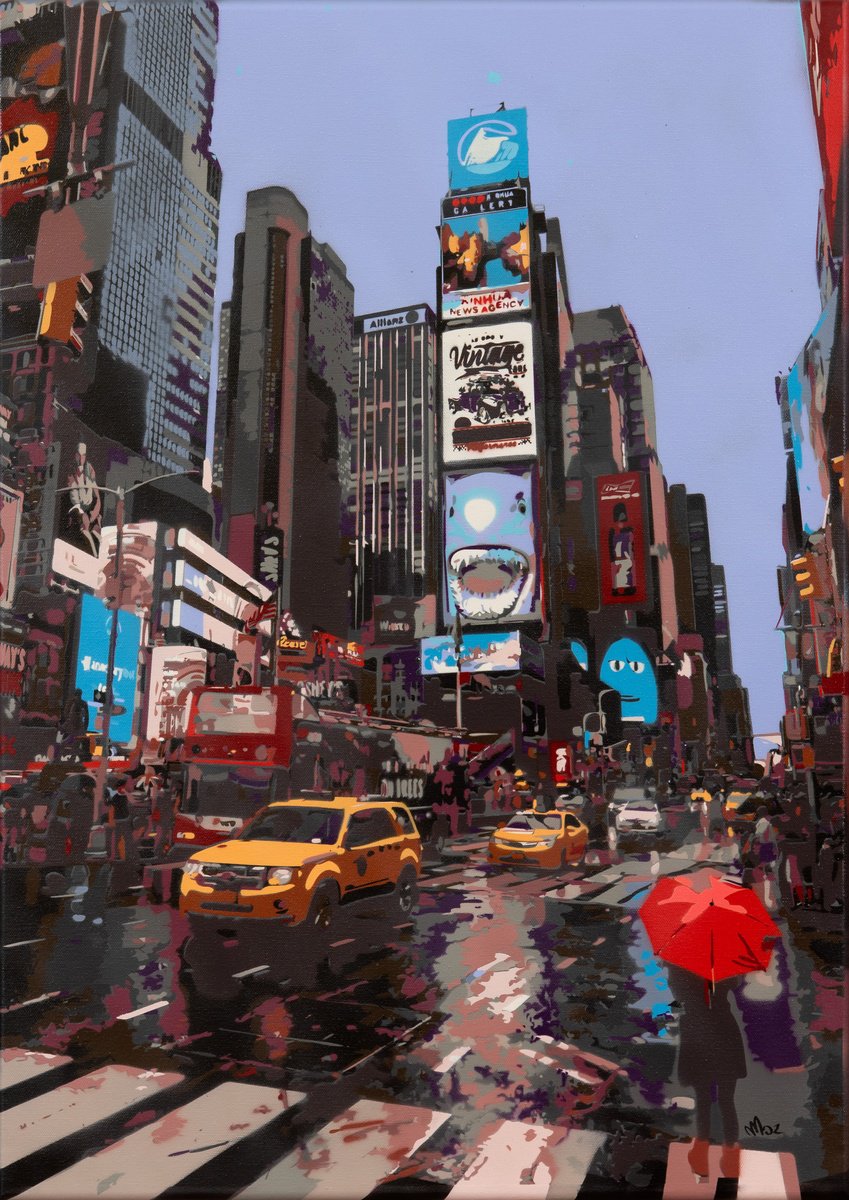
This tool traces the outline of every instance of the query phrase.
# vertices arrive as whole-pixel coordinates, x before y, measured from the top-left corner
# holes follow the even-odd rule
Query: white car
[[[617,832],[646,832],[659,833],[664,831],[665,827],[664,818],[655,800],[643,798],[629,801],[616,811],[615,818],[615,824]]]

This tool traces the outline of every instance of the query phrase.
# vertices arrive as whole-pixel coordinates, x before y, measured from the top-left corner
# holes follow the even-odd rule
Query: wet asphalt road
[[[236,1194],[290,1148],[322,1133],[330,1119],[358,1102],[383,1103],[426,1111],[434,1127],[420,1146],[398,1132],[381,1152],[396,1182],[376,1194],[447,1195],[476,1164],[482,1147],[496,1146],[516,1124],[582,1132],[570,1183],[543,1196],[618,1189],[661,1192],[670,1141],[691,1138],[691,1094],[675,1083],[676,1019],[662,966],[653,956],[635,909],[658,875],[734,860],[735,844],[707,844],[685,818],[671,834],[610,844],[601,837],[582,863],[554,874],[496,868],[486,863],[485,830],[454,842],[441,857],[432,853],[421,881],[420,903],[409,922],[389,918],[380,900],[348,906],[325,944],[288,932],[262,931],[247,944],[231,936],[196,937],[174,906],[142,886],[110,898],[109,867],[66,869],[58,897],[44,896],[45,870],[13,868],[4,872],[3,1048],[67,1056],[52,1078],[58,1086],[106,1064],[180,1075],[179,1098],[185,1105],[224,1081],[249,1083],[304,1097],[280,1125],[250,1133],[251,1156],[223,1149],[171,1194]],[[749,1072],[737,1089],[741,1124],[760,1121],[742,1145],[793,1154],[802,1181],[840,1171],[839,967],[827,961],[777,895],[767,895],[784,934],[769,971],[750,978],[737,998],[749,1046]],[[92,1145],[107,1144],[139,1124],[138,1111],[19,1160],[7,1173],[6,1196],[51,1178]],[[26,1102],[44,1087],[30,1080],[8,1093],[12,1102]],[[174,1106],[163,1094],[143,1111],[152,1119]]]

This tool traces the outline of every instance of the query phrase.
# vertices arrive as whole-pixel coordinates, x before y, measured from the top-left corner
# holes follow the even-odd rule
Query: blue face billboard
[[[457,614],[468,621],[491,622],[509,618],[540,619],[540,582],[538,565],[536,500],[537,480],[532,468],[505,468],[466,474],[447,474],[444,479],[445,594],[444,615],[449,622]]]
[[[523,108],[501,111],[483,116],[473,116],[448,121],[449,190],[466,190],[528,176],[527,111]]]
[[[95,597],[86,593],[82,600],[75,686],[81,690],[83,698],[89,706],[89,732],[99,732],[101,705],[93,699],[95,690],[105,690],[110,628],[114,613]],[[133,613],[118,611],[118,630],[113,677],[113,703],[126,711],[112,716],[110,724],[110,739],[117,743],[126,743],[131,739],[137,681],[139,648],[141,640],[141,619]]]
[[[599,674],[601,681],[608,687],[620,693],[622,721],[637,722],[644,724],[654,724],[658,715],[658,687],[653,666],[644,648],[632,638],[621,638],[611,643],[605,653]]]

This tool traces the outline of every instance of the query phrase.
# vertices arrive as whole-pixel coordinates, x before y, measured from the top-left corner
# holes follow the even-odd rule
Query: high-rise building
[[[345,635],[349,625],[349,546],[341,496],[349,494],[348,436],[353,385],[353,289],[343,264],[331,247],[311,237],[307,212],[289,189],[271,187],[247,194],[245,229],[236,239],[228,353],[223,480],[223,547],[232,561],[279,592],[281,605],[301,623]]]
[[[199,468],[204,458],[210,380],[221,170],[210,148],[217,42],[217,5],[211,0],[172,0],[167,4],[143,3],[123,7],[110,54],[108,132],[103,152],[111,162],[133,164],[115,173],[112,252],[102,274],[97,325],[101,352],[136,368],[146,376],[141,446],[134,447],[167,469]],[[115,399],[96,385],[86,417],[102,428]],[[120,410],[114,427],[103,431],[120,439]]]
[[[355,600],[358,625],[371,616],[369,600],[373,595],[420,596],[433,587],[434,524],[437,498],[435,462],[435,317],[429,306],[422,304],[403,310],[365,314],[354,319],[354,345],[357,380],[351,411],[351,491],[349,503],[356,527],[356,561]]]
[[[224,458],[226,437],[228,369],[231,309],[231,302],[223,302],[220,308],[219,317],[219,335],[217,369],[216,402],[213,436],[212,461],[212,477],[213,491],[219,501],[223,482]]]

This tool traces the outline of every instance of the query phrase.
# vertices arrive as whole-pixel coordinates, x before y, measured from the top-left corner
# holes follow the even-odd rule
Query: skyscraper
[[[293,193],[279,186],[247,194],[245,229],[236,240],[228,354],[223,483],[224,523],[223,544],[229,559],[279,592],[282,607],[299,621],[346,635],[349,622],[349,551],[342,511],[342,496],[349,491],[347,446],[353,379],[353,288],[335,251],[310,236],[308,214]],[[266,545],[281,546],[283,551],[272,571]]]
[[[358,617],[369,619],[369,601],[372,594],[423,595],[435,566],[433,558],[436,499],[434,375],[435,367],[435,316],[426,304],[402,310],[367,314],[354,319],[354,344],[357,379],[351,411],[351,488],[349,503],[355,521],[357,577],[355,595]]]
[[[169,470],[200,467],[204,459],[210,376],[221,170],[210,148],[217,37],[217,6],[213,0],[178,0],[166,4],[138,3],[121,10],[121,20],[115,30],[109,83],[108,160],[133,166],[116,172],[113,188],[115,200],[112,253],[104,269],[100,288],[98,328],[101,351],[141,370],[147,377],[141,446],[134,447]],[[102,426],[114,399],[96,388],[92,401],[100,421],[88,414],[91,423]],[[119,429],[103,429],[111,435],[120,438]]]

